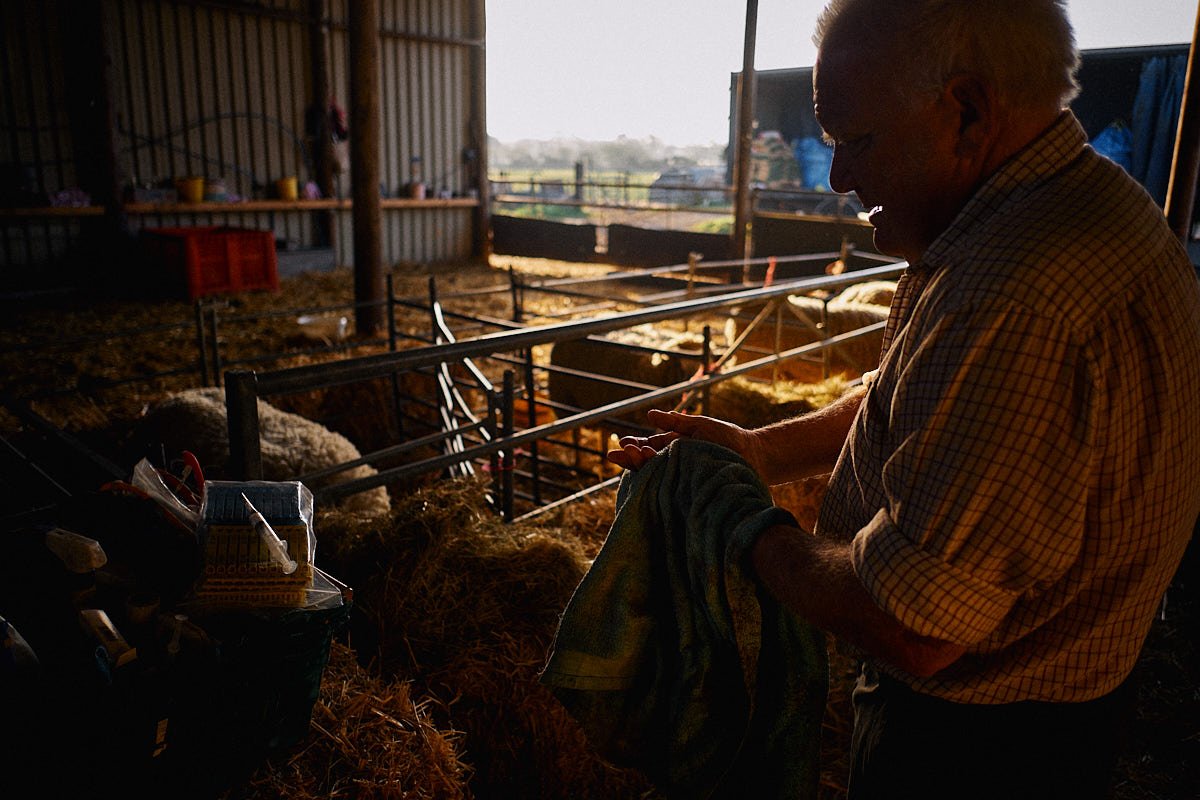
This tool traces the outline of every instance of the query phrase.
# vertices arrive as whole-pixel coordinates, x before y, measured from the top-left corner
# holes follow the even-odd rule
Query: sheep
[[[821,505],[828,487],[829,473],[802,479],[794,482],[771,486],[770,491],[774,504],[791,512],[802,529],[810,532],[814,530]]]
[[[659,387],[684,382],[699,369],[702,344],[699,335],[675,334],[645,325],[610,334],[603,339],[591,338],[564,341],[554,344],[550,354],[550,366],[564,368]],[[581,409],[590,409],[642,394],[649,390],[609,383],[601,379],[551,370],[548,379],[549,394],[554,402]],[[695,354],[696,358],[685,358],[666,352],[646,351],[642,347]],[[640,419],[645,414],[642,410],[635,415]]]
[[[869,281],[848,286],[830,302],[845,303],[863,303],[888,307],[891,302],[897,286],[896,281],[879,281]]]
[[[611,332],[603,338],[596,337],[558,342],[550,349],[550,367],[557,367],[659,387],[680,383],[692,377],[701,366],[702,340],[698,334],[673,332],[650,325],[642,325],[627,330]],[[642,394],[650,390],[607,382],[602,379],[551,370],[548,377],[548,390],[551,401],[570,408],[554,408],[559,417],[574,413],[571,409],[592,409]],[[615,444],[614,435],[638,431],[645,422],[645,408],[627,414],[619,415],[594,424],[597,451],[602,453]],[[573,433],[576,467],[580,466],[581,432],[577,428]],[[596,472],[600,478],[606,477],[612,466],[601,458]],[[670,407],[675,400],[661,400],[658,407]],[[687,358],[665,351],[694,354],[696,358]]]
[[[168,454],[189,450],[196,455],[208,477],[216,477],[225,471],[229,456],[228,432],[224,391],[219,388],[201,388],[182,391],[172,395],[147,410],[134,432],[134,442],[144,449],[162,447]],[[361,453],[348,439],[302,416],[282,411],[260,399],[258,405],[263,474],[265,480],[291,480],[306,473],[359,458]],[[378,487],[346,498],[337,505],[344,510],[373,516],[386,513],[391,505],[386,487]],[[375,468],[363,465],[312,481],[309,489],[376,474]]]

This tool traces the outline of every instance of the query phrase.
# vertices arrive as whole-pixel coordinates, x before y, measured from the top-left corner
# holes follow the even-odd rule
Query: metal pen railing
[[[770,286],[728,292],[714,297],[700,297],[594,318],[500,331],[466,339],[338,361],[257,373],[246,369],[226,372],[226,392],[232,469],[239,477],[250,479],[262,476],[257,410],[257,398],[380,378],[505,353],[528,352],[532,347],[614,331],[643,324],[763,302],[798,292],[837,288],[860,281],[895,277],[906,265],[886,264],[843,274],[793,280]],[[478,443],[461,442],[438,456],[381,470],[376,474],[326,486],[315,493],[331,500],[418,474],[438,471],[470,461],[491,458],[501,481],[499,502],[506,519],[512,519],[512,487],[513,455],[517,448],[685,393],[704,390],[713,384],[793,358],[810,355],[880,329],[882,322],[860,330],[835,336],[750,361],[701,378],[651,390],[628,399],[568,415],[517,431],[514,407],[515,390],[513,370],[506,371],[501,391],[482,389],[489,399],[488,425],[466,424],[471,431],[487,429],[492,438],[479,437]],[[378,462],[384,454],[396,455],[395,447],[365,455],[354,464]],[[527,399],[531,409],[535,402],[529,373],[533,363],[525,357]],[[430,437],[462,437],[463,425]],[[708,266],[722,267],[745,264],[739,261]]]

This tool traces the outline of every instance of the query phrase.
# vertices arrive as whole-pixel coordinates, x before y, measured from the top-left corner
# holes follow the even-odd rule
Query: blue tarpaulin
[[[1118,120],[1111,123],[1099,134],[1092,140],[1091,144],[1098,153],[1108,158],[1123,168],[1129,173],[1133,174],[1132,157],[1133,134],[1128,125],[1122,120]]]
[[[1186,73],[1187,55],[1149,57],[1143,65],[1132,112],[1131,175],[1141,183],[1160,205],[1165,204]]]
[[[801,168],[803,188],[819,191],[829,191],[829,176],[833,155],[833,149],[817,138],[811,136],[798,139],[793,144],[794,154]]]

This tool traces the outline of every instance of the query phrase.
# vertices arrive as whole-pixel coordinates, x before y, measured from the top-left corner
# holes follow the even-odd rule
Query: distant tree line
[[[637,139],[622,136],[610,141],[587,141],[576,138],[558,138],[550,140],[521,140],[505,143],[489,136],[488,148],[489,168],[494,169],[556,169],[571,168],[577,163],[583,163],[588,170],[659,171],[669,167],[710,166],[723,165],[725,157],[725,146],[719,144],[678,146],[667,144],[652,136],[644,139]]]

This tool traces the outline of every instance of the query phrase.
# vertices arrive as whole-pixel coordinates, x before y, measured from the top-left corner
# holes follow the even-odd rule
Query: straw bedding
[[[438,729],[459,732],[452,741],[464,768],[463,792],[472,797],[604,798],[639,797],[650,787],[640,774],[611,768],[593,753],[579,728],[548,691],[535,682],[560,613],[588,566],[588,551],[595,547],[557,529],[502,524],[484,504],[485,485],[471,479],[440,484],[399,501],[388,518],[372,521],[340,512],[323,513],[318,522],[319,560],[355,588],[356,620],[349,637],[359,659],[378,672],[379,680],[405,683]],[[317,750],[310,757],[326,759],[331,751]],[[348,728],[343,735],[352,739],[357,733]],[[326,767],[308,767],[314,775]]]
[[[395,501],[390,514],[374,520],[336,510],[318,511],[318,562],[355,588],[355,613],[347,647],[338,646],[314,714],[311,741],[295,753],[265,765],[249,784],[247,797],[315,797],[334,789],[371,784],[372,797],[436,797],[627,798],[654,797],[653,789],[642,774],[609,766],[594,753],[577,724],[536,680],[561,612],[603,541],[614,513],[614,492],[595,495],[546,516],[538,525],[504,525],[486,505],[487,484],[467,479],[440,483]],[[847,388],[840,378],[815,387],[782,383],[772,386],[736,379],[722,383],[711,399],[713,410],[744,424],[801,413],[829,402]],[[822,792],[841,792],[838,763],[848,719],[847,692],[835,684],[846,667],[835,661]],[[419,742],[404,726],[424,731]]]
[[[351,649],[339,642],[334,642],[323,678],[320,697],[314,708],[310,736],[297,751],[280,758],[256,774],[242,790],[229,796],[249,799],[287,797],[296,800],[321,800],[338,797],[384,800],[403,798],[417,800],[458,800],[469,796],[466,786],[471,770],[460,758],[460,733],[436,727],[430,714],[431,699],[413,700],[411,683],[380,679],[358,664]]]

